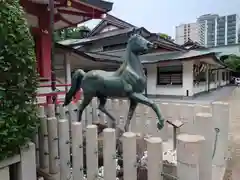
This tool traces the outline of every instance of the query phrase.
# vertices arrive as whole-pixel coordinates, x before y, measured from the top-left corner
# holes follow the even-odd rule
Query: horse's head
[[[155,45],[141,36],[142,35],[137,34],[133,34],[129,39],[128,41],[128,45],[131,49],[132,52],[137,54],[140,53],[146,52],[150,49],[151,49],[155,48]]]

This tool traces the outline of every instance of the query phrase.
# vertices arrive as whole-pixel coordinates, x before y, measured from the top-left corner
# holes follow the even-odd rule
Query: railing
[[[65,91],[60,91],[59,89],[59,91],[43,93],[39,93],[38,92],[37,97],[46,97],[45,102],[40,103],[39,101],[38,104],[40,105],[44,105],[51,104],[53,103],[53,99],[55,96],[56,100],[56,104],[63,103],[63,100],[59,99],[60,94],[61,95],[65,95],[67,93],[65,89]],[[73,100],[73,102],[76,102],[80,100],[81,94],[81,90],[77,92]],[[56,88],[61,87],[65,87],[66,90],[68,88],[66,87],[71,87],[71,84],[56,84]],[[43,85],[45,84],[41,85],[40,84],[39,88],[51,88],[51,85],[49,84]]]
[[[174,124],[175,120],[179,119],[185,123],[171,136],[177,136],[176,147],[176,151],[168,141],[170,138],[166,135],[169,129],[167,123],[164,129],[159,132],[156,128],[156,118],[154,113],[145,106],[139,106],[136,111],[131,123],[131,132],[126,132],[119,138],[118,133],[118,129],[122,129],[124,124],[124,117],[128,109],[128,102],[125,100],[107,100],[106,108],[117,118],[116,129],[108,128],[104,130],[102,135],[98,135],[98,126],[92,124],[108,124],[109,120],[96,110],[97,104],[95,98],[90,105],[86,109],[84,114],[82,123],[76,122],[78,118],[77,111],[77,106],[72,102],[66,109],[60,105],[56,108],[51,104],[44,108],[40,106],[40,128],[35,140],[37,151],[38,172],[46,179],[85,179],[85,178],[93,180],[97,179],[112,180],[116,178],[116,176],[125,180],[142,180],[147,178],[139,178],[148,174],[148,180],[161,180],[165,177],[171,179],[188,180],[207,179],[211,179],[212,172],[212,162],[215,163],[215,168],[221,168],[224,158],[224,149],[226,145],[228,114],[228,103],[216,102],[207,106],[188,104],[158,103],[163,112],[163,116]],[[221,131],[217,146],[217,151],[213,162],[211,158],[213,152],[212,147],[214,140],[214,135],[212,131],[217,126]],[[173,174],[166,170],[166,160],[171,167],[177,168],[177,173]],[[121,140],[121,153],[116,152],[116,144]],[[100,157],[104,158],[103,165],[99,165],[100,161]],[[204,171],[207,178],[198,173]],[[147,157],[142,156],[147,150]],[[116,165],[116,160],[119,166],[119,170]],[[218,176],[217,180],[223,180]],[[122,161],[123,166],[118,163]],[[200,150],[204,147],[204,151]]]

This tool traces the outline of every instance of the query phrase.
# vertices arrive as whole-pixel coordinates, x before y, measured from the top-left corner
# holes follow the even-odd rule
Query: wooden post
[[[196,130],[196,134],[198,134],[204,136],[205,140],[205,141],[203,144],[202,153],[200,154],[204,157],[200,157],[199,171],[200,175],[201,176],[199,176],[201,180],[208,180],[212,178],[212,158],[213,152],[212,148],[214,144],[213,139],[215,139],[214,126],[213,128],[212,114],[208,113],[197,113],[195,119]]]
[[[161,174],[163,170],[163,158],[162,143],[162,139],[158,137],[151,137],[145,141],[147,141],[148,161],[147,159],[148,175],[148,180],[161,180],[163,179],[161,175]]]
[[[177,133],[179,132],[179,128],[184,125],[183,124],[180,120],[177,120],[173,121],[167,120],[167,124],[168,122],[171,126],[172,124],[173,130],[173,150],[176,150],[177,138]]]
[[[123,158],[124,176],[124,180],[137,180],[137,176],[136,159],[136,137],[135,133],[129,132],[125,132],[123,135]]]
[[[58,148],[58,125],[56,117],[51,117],[47,119],[47,124],[48,138],[49,156],[49,173],[52,174],[57,174],[59,171],[59,165]]]
[[[87,179],[90,180],[95,180],[97,177],[98,179],[98,145],[97,130],[97,126],[95,125],[89,125],[87,126],[86,135],[86,146],[87,164]]]
[[[116,162],[115,158],[116,154],[116,148],[115,150],[116,144],[116,140],[115,129],[109,128],[107,128],[103,130],[104,135],[104,139],[103,141],[104,145],[103,146],[104,164],[104,180],[111,180],[116,179]]]
[[[81,123],[79,122],[73,122],[72,127],[72,148],[73,172],[73,180],[77,180],[84,179],[83,166],[83,143],[82,128],[83,128]]]
[[[180,134],[177,138],[178,142],[177,143],[177,177],[181,180],[200,180],[199,177],[199,163],[201,148],[204,140],[205,140],[203,136],[198,135]]]
[[[68,120],[64,119],[60,120],[59,121],[59,145],[60,163],[60,180],[64,180],[69,179],[71,175],[70,168],[70,148],[69,131],[69,124]]]
[[[41,169],[46,169],[46,171],[49,167],[49,156],[48,143],[48,139],[47,122],[47,117],[45,115],[44,107],[42,106],[40,106],[39,109],[40,124],[39,133],[39,164]]]

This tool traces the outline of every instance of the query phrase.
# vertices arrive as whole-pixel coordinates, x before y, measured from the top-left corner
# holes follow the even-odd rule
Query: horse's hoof
[[[161,130],[162,129],[164,125],[161,123],[161,125],[158,121],[157,126],[158,130]]]

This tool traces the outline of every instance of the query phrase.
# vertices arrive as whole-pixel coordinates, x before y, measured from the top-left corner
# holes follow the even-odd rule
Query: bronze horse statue
[[[81,69],[76,70],[73,74],[72,81],[72,85],[70,89],[67,93],[65,97],[65,101],[63,105],[64,106],[68,105],[71,101],[73,97],[81,87],[83,91],[83,99],[80,105],[79,110],[79,121],[81,121],[83,111],[91,101],[93,97],[97,97],[99,101],[99,110],[106,114],[113,122],[116,119],[105,109],[105,105],[108,97],[121,97],[119,98],[127,97],[130,101],[129,110],[126,123],[124,127],[125,132],[129,130],[129,126],[134,112],[138,104],[139,103],[143,104],[152,108],[156,114],[158,119],[157,127],[159,130],[163,128],[164,124],[164,120],[161,115],[160,111],[158,107],[154,102],[143,95],[146,85],[146,77],[140,60],[138,56],[142,53],[146,52],[151,49],[155,48],[153,43],[150,42],[138,34],[134,34],[129,38],[123,63],[117,71],[113,72],[108,72],[101,70],[93,70],[86,73]]]

